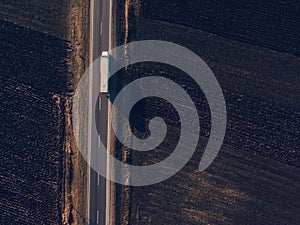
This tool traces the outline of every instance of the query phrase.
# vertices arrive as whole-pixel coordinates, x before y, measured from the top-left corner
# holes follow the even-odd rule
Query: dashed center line
[[[103,98],[99,97],[99,111],[101,111],[102,107],[102,99]]]
[[[98,148],[102,147],[101,146],[101,142],[100,133],[98,136]]]
[[[102,147],[101,146],[101,139],[99,134],[98,136],[98,148]]]
[[[100,29],[100,35],[102,35],[102,22],[101,20]]]

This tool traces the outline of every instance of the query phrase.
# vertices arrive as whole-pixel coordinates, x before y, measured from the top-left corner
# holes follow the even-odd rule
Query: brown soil
[[[64,210],[62,216],[64,224],[87,224],[86,200],[87,196],[86,184],[87,180],[86,181],[87,166],[78,149],[74,137],[73,139],[71,110],[72,106],[72,96],[78,82],[88,65],[88,46],[89,10],[89,2],[85,0],[74,0],[70,2],[70,13],[68,18],[69,28],[69,34],[70,46],[72,50],[68,61],[69,63],[69,69],[72,76],[69,80],[69,84],[70,90],[72,90],[65,100],[65,116],[66,120],[65,151],[66,156],[65,163],[65,184],[64,189],[65,189],[63,206]]]

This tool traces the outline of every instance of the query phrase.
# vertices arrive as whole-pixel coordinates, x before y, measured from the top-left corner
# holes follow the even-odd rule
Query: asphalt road
[[[90,22],[90,61],[92,62],[101,56],[102,51],[107,51],[109,47],[110,4],[110,0],[91,0]],[[90,138],[90,148],[97,148],[100,140],[104,143],[107,143],[107,133],[108,125],[107,121],[108,115],[108,100],[106,94],[99,93],[100,87],[100,79],[99,68],[93,68],[94,75],[90,76],[89,85],[89,99],[98,99],[96,110],[96,121],[91,121],[88,123],[97,123],[96,125],[100,135],[94,132],[89,132]],[[102,225],[106,224],[106,179],[98,175],[94,170],[90,168],[88,184],[89,189],[88,198],[88,212],[89,220],[91,225],[98,224]],[[99,159],[99,163],[106,163],[106,159]],[[89,111],[93,110],[91,102],[89,102]]]

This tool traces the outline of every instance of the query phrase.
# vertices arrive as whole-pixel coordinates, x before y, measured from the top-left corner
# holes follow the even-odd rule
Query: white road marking
[[[97,219],[96,223],[99,224],[99,210],[97,210]]]
[[[110,191],[111,191],[110,182],[108,182],[110,181],[106,182],[106,196],[105,201],[106,199],[106,209],[105,220],[105,224],[108,225],[112,223],[111,218],[112,220],[113,215],[111,215],[110,200],[111,200]],[[112,47],[112,29],[111,31],[112,25],[112,0],[109,0],[109,23],[108,27],[109,37],[109,43],[108,50],[110,51]],[[110,116],[111,114],[110,110],[111,110],[110,106],[108,106],[108,128],[107,141],[108,139],[107,148],[108,152],[110,152],[110,147],[111,149],[110,142],[110,132],[111,126],[110,122],[111,120]],[[107,154],[107,172],[106,170],[107,176],[108,177],[110,177],[111,173],[113,173],[113,171],[110,171],[110,168],[114,168],[109,166],[108,165],[111,165],[110,158],[110,154]]]
[[[101,139],[99,134],[98,136],[98,148],[102,147],[101,146],[100,143],[101,145]]]
[[[97,175],[97,186],[100,186],[100,175]]]
[[[102,99],[99,95],[99,111],[101,111],[102,107]]]
[[[100,35],[102,35],[102,22],[101,20],[100,29]]]
[[[89,52],[90,66],[90,70],[88,71],[93,71],[93,62],[93,56],[94,38],[93,40],[94,32],[94,25],[93,21],[94,17],[94,0],[91,1],[90,12],[90,47]],[[88,206],[87,213],[89,219],[90,217],[90,187],[91,183],[90,174],[90,170],[88,173],[88,188],[89,192],[88,195],[88,199],[87,208]],[[91,160],[91,136],[88,132],[88,161],[90,164]],[[91,120],[91,115],[90,110],[89,108],[88,125],[88,129],[91,130],[90,128]],[[92,79],[89,79],[89,87],[92,87],[90,86],[92,83]],[[92,101],[90,97],[89,98],[89,105],[90,105]]]

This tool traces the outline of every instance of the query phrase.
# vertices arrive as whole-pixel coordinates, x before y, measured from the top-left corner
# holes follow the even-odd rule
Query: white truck
[[[107,93],[108,91],[108,86],[109,68],[109,52],[107,51],[103,51],[101,56],[101,60],[100,64],[101,68],[100,73],[101,73],[100,82],[100,92],[103,93]]]

